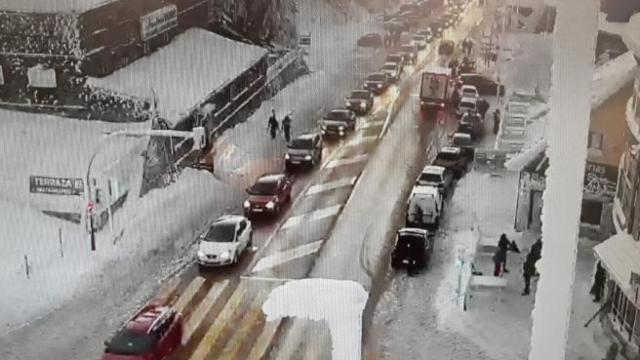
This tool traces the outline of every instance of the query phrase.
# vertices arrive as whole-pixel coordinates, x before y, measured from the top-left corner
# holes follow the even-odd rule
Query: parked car
[[[391,256],[391,264],[392,268],[397,269],[404,267],[410,266],[415,269],[427,267],[430,262],[433,251],[435,235],[427,230],[416,228],[404,228],[397,231],[395,243]]]
[[[401,68],[398,63],[393,62],[389,62],[384,64],[381,70],[381,72],[387,74],[392,83],[393,82],[397,82],[400,80],[400,76],[402,71]]]
[[[424,167],[421,173],[418,177],[416,181],[416,185],[427,186],[431,186],[439,189],[445,198],[446,197],[453,184],[453,172],[450,170],[440,166],[428,165]]]
[[[478,92],[475,86],[471,85],[463,85],[460,89],[459,93],[461,98],[466,97],[474,98],[478,98],[479,96]]]
[[[425,35],[415,34],[414,34],[411,39],[412,44],[419,50],[424,50],[427,46],[428,41],[429,43],[428,36]]]
[[[472,145],[473,141],[471,135],[467,133],[455,132],[452,138],[452,145],[456,147],[460,148],[462,156],[466,158],[467,162],[470,163],[474,161],[475,155],[475,150]]]
[[[457,21],[457,17],[455,14],[451,13],[446,13],[441,18],[446,28],[453,26]]]
[[[250,218],[257,214],[266,214],[275,215],[279,214],[284,206],[291,201],[291,193],[292,181],[284,174],[267,174],[260,177],[252,186],[247,189],[248,199],[243,203],[245,217]]]
[[[105,348],[102,360],[159,360],[169,358],[181,345],[183,330],[183,319],[181,314],[171,307],[158,305],[147,305],[141,309],[122,326],[109,340],[105,341]]]
[[[472,73],[466,73],[460,75],[457,80],[458,86],[467,85],[471,85],[475,86],[478,92],[482,96],[488,95],[491,96],[495,96],[498,92],[498,88],[500,96],[505,96],[505,89],[504,85],[499,84],[493,80],[489,79],[484,75]]]
[[[401,51],[403,55],[409,64],[415,65],[417,63],[418,53],[418,48],[413,44],[403,44],[401,47]]]
[[[433,31],[429,28],[421,30],[420,30],[416,32],[416,35],[426,36],[426,41],[427,43],[431,43],[433,40],[434,36]]]
[[[285,169],[290,170],[295,166],[307,166],[312,167],[321,162],[323,147],[322,137],[317,133],[312,133],[310,134],[304,134],[296,137],[291,140],[287,147],[287,151],[285,154]]]
[[[477,68],[476,60],[466,57],[464,57],[460,63],[458,67],[457,72],[461,74],[468,73],[472,73],[476,72]]]
[[[322,135],[332,136],[331,135],[343,137],[347,132],[355,130],[356,124],[356,116],[354,112],[348,109],[333,109],[326,114],[319,122],[319,125]]]
[[[453,41],[449,40],[442,40],[439,45],[438,50],[438,54],[442,56],[452,56],[455,50],[455,44]]]
[[[361,115],[367,114],[373,108],[374,102],[374,96],[370,91],[366,90],[353,90],[350,94],[345,100],[345,104],[347,109],[354,111],[356,114]]]
[[[445,23],[441,20],[435,20],[430,23],[429,27],[435,37],[442,37],[444,31],[447,27]]]
[[[406,221],[406,227],[413,227],[433,230],[439,227],[441,217],[444,203],[442,194],[437,188],[429,186],[414,186],[407,202]]]
[[[385,63],[393,62],[399,64],[400,68],[402,69],[406,64],[404,55],[401,53],[397,53],[388,55],[387,56],[385,60]]]
[[[390,31],[404,32],[410,30],[410,25],[407,19],[397,16],[383,23],[383,29]]]
[[[480,138],[484,135],[484,122],[481,116],[477,113],[472,113],[470,112],[463,115],[459,123],[457,132],[465,133],[469,134],[474,141]]]
[[[364,83],[363,87],[371,92],[376,95],[380,95],[387,90],[391,83],[391,79],[389,77],[386,73],[380,73],[375,73],[368,75]]]
[[[379,48],[383,46],[383,40],[381,35],[377,33],[369,33],[364,35],[357,40],[357,46],[362,47],[368,47]]]
[[[463,97],[459,100],[458,105],[456,110],[456,114],[460,117],[469,112],[473,113],[477,112],[477,98],[471,97]]]
[[[437,155],[432,164],[443,167],[447,169],[451,170],[456,178],[460,178],[465,172],[469,163],[468,159],[463,156],[460,148],[456,147],[443,147]]]
[[[252,246],[252,242],[253,230],[251,222],[246,218],[242,216],[237,216],[229,215],[221,217],[214,221],[198,239],[198,243],[197,262],[200,267],[208,267],[221,266],[235,264],[239,261],[240,256],[248,251]]]

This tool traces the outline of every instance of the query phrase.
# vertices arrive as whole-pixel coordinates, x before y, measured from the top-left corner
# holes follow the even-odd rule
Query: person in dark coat
[[[532,250],[527,256],[523,266],[524,290],[523,288],[522,296],[530,295],[530,289],[531,277],[535,275],[536,271],[535,262],[536,264],[535,256]]]
[[[606,273],[604,268],[602,267],[601,262],[597,262],[596,271],[594,277],[594,281],[592,286],[590,290],[590,294],[594,296],[593,302],[600,302],[604,287],[606,278]]]
[[[275,139],[277,133],[279,129],[279,124],[276,117],[275,111],[276,110],[272,109],[272,114],[269,118],[268,123],[268,130],[270,133],[272,139]]]
[[[507,237],[506,234],[503,233],[500,237],[498,244],[498,248],[504,253],[504,260],[502,264],[502,270],[504,273],[508,273],[509,271],[506,267],[507,255],[507,251],[511,250],[511,243]]]
[[[291,116],[293,113],[293,111],[288,114],[285,117],[282,121],[282,128],[286,142],[289,143],[291,139],[291,126],[292,121]]]
[[[478,101],[477,108],[478,106],[478,111],[483,121],[484,121],[485,117],[486,114],[489,109],[490,105],[488,101],[486,99],[482,98]]]
[[[531,252],[535,258],[534,262],[539,260],[541,257],[542,246],[543,246],[541,237],[532,245]]]
[[[459,93],[457,89],[454,89],[450,97],[450,104],[452,108],[456,108],[460,99],[460,97]]]
[[[493,133],[496,134],[498,133],[500,125],[501,117],[500,111],[501,110],[497,109],[494,111],[493,120]]]
[[[504,251],[500,248],[498,248],[494,254],[493,258],[494,266],[494,276],[498,277],[502,275],[503,265],[506,261],[506,251]]]

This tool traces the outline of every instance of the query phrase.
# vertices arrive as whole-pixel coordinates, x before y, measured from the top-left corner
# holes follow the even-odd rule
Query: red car
[[[102,360],[159,360],[168,358],[181,344],[183,331],[183,320],[180,313],[168,306],[152,305],[147,305],[139,311],[109,340],[105,342],[105,350]]]
[[[249,196],[243,205],[245,217],[250,218],[252,215],[265,213],[271,215],[280,213],[283,206],[287,203],[291,201],[291,194],[292,182],[285,174],[268,174],[260,177],[253,186],[246,190]]]

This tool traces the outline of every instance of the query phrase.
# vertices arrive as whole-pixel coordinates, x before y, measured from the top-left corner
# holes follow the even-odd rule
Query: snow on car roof
[[[471,90],[476,90],[477,92],[477,90],[476,86],[472,85],[462,85],[462,88],[460,88],[464,91],[465,89],[469,90],[473,89]]]
[[[283,174],[268,174],[261,176],[257,181],[257,182],[262,183],[267,183],[276,182],[284,178],[286,176]]]
[[[418,228],[403,228],[399,230],[398,229],[398,234],[402,236],[403,235],[423,235],[428,234],[428,231],[424,229]]]
[[[425,166],[422,172],[422,173],[429,174],[436,174],[440,175],[444,173],[445,169],[444,167],[433,165],[428,165],[426,166]]]
[[[413,189],[412,188],[411,197],[415,195],[430,195],[435,196],[439,194],[439,189],[433,186],[425,185],[416,185]]]
[[[460,102],[468,102],[475,103],[477,102],[477,98],[465,96],[461,98]]]
[[[88,78],[87,83],[91,86],[105,89],[118,93],[145,99],[151,99],[154,91],[157,97],[158,109],[160,116],[172,122],[177,121],[188,115],[190,111],[213,92],[237,77],[267,54],[267,50],[261,47],[231,40],[206,30],[193,28],[176,37],[172,42],[148,56],[142,58],[104,78]],[[176,63],[186,64],[181,71],[176,71]]]
[[[52,0],[48,1],[38,0],[3,0],[1,6],[3,11],[27,12],[40,13],[64,13],[81,12],[117,1],[118,0]]]
[[[239,215],[224,215],[217,218],[214,222],[214,224],[234,224],[238,222],[244,218],[245,217],[243,217]]]

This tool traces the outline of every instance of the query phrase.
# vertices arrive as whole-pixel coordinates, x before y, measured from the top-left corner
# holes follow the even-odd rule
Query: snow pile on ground
[[[231,40],[206,30],[194,28],[190,29],[179,35],[168,45],[151,54],[104,78],[89,78],[87,84],[92,87],[101,88],[125,95],[146,99],[151,98],[154,91],[157,96],[159,116],[172,122],[178,121],[214,91],[235,78],[267,54],[267,49]]]
[[[267,317],[267,321],[274,321],[288,317],[318,321],[325,321],[330,330],[332,347],[332,359],[359,359],[361,355],[362,331],[362,314],[368,298],[368,294],[358,282],[323,279],[304,279],[290,281],[274,289],[264,303],[262,309]]]
[[[87,233],[80,226],[49,218],[34,210],[10,202],[3,204],[0,225],[3,229],[6,241],[0,242],[0,252],[3,256],[3,271],[0,276],[4,291],[0,301],[0,329],[3,333],[49,313],[66,302],[97,284],[103,286],[112,280],[102,277],[106,267],[116,269],[120,276],[134,271],[143,264],[148,255],[169,248],[170,256],[182,254],[196,235],[192,230],[200,228],[217,211],[220,204],[230,204],[235,193],[226,189],[207,172],[186,169],[176,183],[164,189],[153,190],[143,198],[131,197],[120,211],[115,214],[113,238],[108,226],[97,235],[97,252],[91,252]],[[27,255],[30,268],[30,278],[26,277],[24,255]],[[57,236],[61,228],[62,248]]]
[[[618,91],[626,84],[632,81],[637,72],[637,63],[632,52],[630,51],[596,68],[593,75],[593,79],[591,85],[592,95],[591,93],[592,108],[596,108]]]
[[[526,149],[512,158],[506,161],[504,165],[508,170],[513,171],[520,172],[528,164],[536,158],[540,154],[546,150],[547,144],[545,140],[541,139],[532,146]]]
[[[64,12],[68,13],[73,12],[81,12],[118,0],[57,0],[53,1],[31,0],[3,0],[2,5],[2,10],[24,12],[51,13],[55,13]]]

